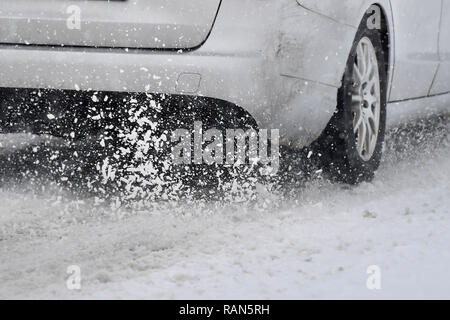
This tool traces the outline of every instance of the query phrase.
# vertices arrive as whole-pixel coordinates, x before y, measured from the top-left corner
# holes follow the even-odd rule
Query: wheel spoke
[[[376,97],[372,95],[367,95],[369,96],[364,97],[364,99],[367,103],[369,110],[375,103],[379,102],[378,101],[377,97]]]
[[[366,44],[365,49],[365,56],[364,56],[366,68],[365,73],[366,71],[366,79],[370,79],[370,76],[372,71],[373,65],[372,67],[371,56],[371,52],[368,46]]]
[[[353,122],[354,129],[354,133],[357,133],[362,122],[363,122],[363,118],[362,115],[361,110],[359,110],[354,113],[354,124]]]
[[[379,125],[378,127],[377,121],[374,120],[376,119],[368,119],[368,124],[372,134],[376,136],[378,135]]]
[[[377,83],[378,80],[376,76],[371,72],[371,73],[368,77],[368,80],[366,88],[371,92],[374,87]],[[371,69],[373,69],[373,64],[371,64]]]
[[[358,84],[358,85],[362,84],[363,80],[363,75],[360,70],[360,68],[355,62],[353,70],[354,71],[354,75],[353,75],[355,79]]]
[[[372,130],[371,130],[369,122],[366,119],[366,128],[365,145],[365,150],[366,154],[371,152],[371,144],[373,133],[372,135]]]
[[[361,77],[364,81],[364,77],[366,74],[366,63],[364,57],[364,50],[362,46],[358,46],[357,53],[357,60],[359,69],[361,76]]]
[[[364,154],[364,148],[366,137],[367,132],[366,127],[366,125],[364,121],[361,121],[358,131],[357,145],[358,151],[361,153],[359,154]]]
[[[368,120],[372,120],[375,121],[376,119],[375,115],[372,109],[372,107],[368,107],[370,108],[366,108],[365,113],[366,113],[366,117]]]

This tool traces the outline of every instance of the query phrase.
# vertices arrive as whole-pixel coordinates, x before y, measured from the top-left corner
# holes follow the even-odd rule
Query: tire
[[[355,184],[371,181],[380,164],[381,159],[386,127],[387,77],[386,69],[387,63],[383,49],[381,33],[377,30],[368,30],[364,19],[358,31],[348,60],[341,87],[338,92],[337,103],[337,110],[317,143],[319,150],[320,157],[319,161],[324,171],[332,180],[349,184]]]

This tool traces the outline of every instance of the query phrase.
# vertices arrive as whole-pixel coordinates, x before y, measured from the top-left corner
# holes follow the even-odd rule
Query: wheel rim
[[[377,145],[380,123],[381,98],[380,87],[380,78],[378,65],[378,61],[375,49],[370,39],[365,37],[360,40],[357,46],[356,56],[353,68],[352,105],[353,121],[353,128],[356,140],[356,148],[360,157],[365,161],[369,161],[372,157],[375,151]]]

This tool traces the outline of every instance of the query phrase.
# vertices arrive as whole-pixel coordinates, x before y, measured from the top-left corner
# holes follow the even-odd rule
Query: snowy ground
[[[199,209],[181,204],[172,210],[120,214],[107,208],[92,206],[92,199],[57,190],[51,182],[42,187],[26,179],[36,168],[27,162],[10,163],[7,170],[10,175],[18,175],[17,183],[0,189],[0,298],[107,298],[182,299],[211,298],[237,299],[364,298],[450,298],[450,116],[443,119],[419,123],[390,133],[382,166],[373,183],[350,188],[317,179],[305,182],[306,186],[298,190],[297,198],[287,202],[272,194],[264,194],[264,198],[273,198],[272,209],[256,210],[241,204]],[[81,266],[82,286],[81,291],[69,291],[66,286],[66,268],[71,265]],[[381,290],[370,291],[366,288],[367,268],[375,264],[381,268]],[[2,153],[8,153],[18,140],[9,145],[4,137]]]

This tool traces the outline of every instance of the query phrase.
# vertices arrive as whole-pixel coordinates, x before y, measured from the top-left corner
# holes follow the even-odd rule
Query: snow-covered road
[[[237,299],[366,298],[450,298],[450,116],[391,131],[383,163],[373,183],[348,188],[320,180],[307,181],[295,199],[286,201],[273,194],[264,194],[263,198],[272,198],[272,207],[265,210],[255,210],[242,204],[203,209],[182,205],[157,212],[132,212],[121,214],[109,209],[92,205],[93,199],[59,191],[50,183],[41,189],[26,178],[35,168],[21,162],[10,166],[7,170],[25,173],[17,183],[0,189],[0,298],[107,298],[182,299],[211,298]],[[67,269],[71,264],[81,267],[82,290],[72,291],[66,287]],[[381,290],[369,290],[366,285],[368,266],[377,265],[381,271]],[[2,150],[8,149],[4,138]]]

